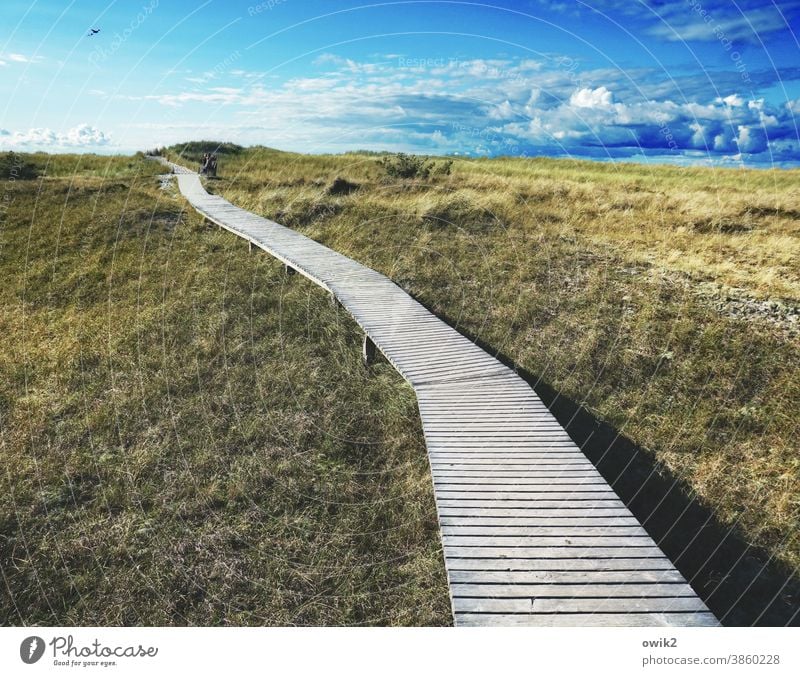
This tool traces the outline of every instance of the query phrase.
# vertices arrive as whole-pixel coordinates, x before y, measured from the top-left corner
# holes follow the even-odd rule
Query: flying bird
[[[89,33],[88,36],[92,36],[95,35],[100,32],[100,29],[91,28]]]

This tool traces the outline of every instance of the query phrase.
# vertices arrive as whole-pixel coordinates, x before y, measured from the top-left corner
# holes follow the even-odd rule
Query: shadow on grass
[[[534,374],[527,371],[455,323],[449,317],[436,313],[440,318],[518,374],[529,384],[646,530],[721,622],[727,626],[800,626],[800,582],[789,568],[770,557],[763,549],[748,543],[737,530],[719,522],[712,511],[693,497],[687,484],[667,473],[652,455],[575,401],[562,394]]]

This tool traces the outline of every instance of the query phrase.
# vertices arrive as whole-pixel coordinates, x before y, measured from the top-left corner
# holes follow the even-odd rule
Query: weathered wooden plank
[[[433,459],[442,462],[448,462],[462,458],[476,457],[494,461],[494,467],[501,467],[507,461],[512,461],[521,459],[529,463],[530,468],[537,467],[537,462],[556,461],[563,460],[563,465],[551,465],[557,470],[562,466],[577,468],[584,467],[580,464],[569,462],[571,458],[558,455],[549,456],[539,453],[496,453],[485,455],[476,453],[467,452],[455,454],[437,454]],[[508,474],[490,473],[465,474],[461,475],[449,473],[439,470],[434,476],[438,485],[453,484],[464,484],[469,485],[483,482],[500,484],[523,485],[527,482],[521,480],[524,476],[512,476]],[[594,479],[594,483],[600,484],[605,483],[598,474]],[[559,482],[545,482],[549,484]],[[493,477],[496,481],[490,481]]]
[[[530,437],[532,433],[541,436],[550,436],[575,444],[556,422],[528,423],[530,424],[508,422],[502,426],[498,425],[479,427],[475,425],[436,424],[424,423],[426,430],[432,438],[442,437],[456,440],[463,437],[481,439]]]
[[[506,502],[511,501],[545,501],[549,502],[556,501],[579,502],[612,499],[615,503],[618,499],[615,493],[609,489],[601,491],[583,491],[576,489],[564,492],[533,490],[526,491],[516,490],[512,491],[502,490],[487,491],[483,490],[463,491],[439,489],[438,494],[443,500],[462,500],[471,502],[478,500],[489,500]]]
[[[482,406],[476,406],[472,414],[466,414],[466,406],[457,406],[453,411],[447,411],[442,404],[438,404],[430,411],[423,411],[421,416],[425,423],[432,428],[443,427],[448,430],[459,421],[467,428],[494,431],[505,429],[511,426],[525,429],[531,427],[538,429],[548,426],[559,430],[563,429],[553,417],[542,411],[537,411],[530,407],[524,411],[515,411],[505,414],[497,412],[492,416],[486,415],[487,409]]]
[[[485,460],[489,466],[495,466],[502,465],[506,462],[524,462],[529,466],[563,468],[569,467],[574,468],[594,468],[591,464],[587,465],[585,460],[578,459],[574,456],[563,457],[556,454],[548,455],[540,450],[535,452],[524,450],[496,450],[492,449],[485,451],[478,449],[472,450],[453,449],[445,451],[441,450],[431,452],[430,456],[432,461],[445,462],[457,462],[463,460]]]
[[[567,538],[571,537],[577,541],[594,536],[647,536],[646,531],[639,525],[603,526],[574,525],[570,526],[539,526],[513,525],[509,523],[491,526],[477,526],[460,523],[456,525],[441,525],[442,536],[505,536],[528,537],[557,536]]]
[[[580,462],[576,462],[569,459],[549,458],[541,458],[537,454],[527,453],[523,451],[508,451],[504,453],[491,453],[485,454],[478,451],[462,451],[457,453],[444,454],[440,453],[432,454],[431,461],[437,463],[437,467],[447,463],[472,463],[472,466],[492,468],[502,466],[507,463],[520,464],[530,468],[537,467],[544,469],[551,468],[557,471],[568,469],[590,471],[595,469]]]
[[[556,599],[539,597],[522,599],[461,598],[453,596],[453,607],[455,612],[490,613],[619,613],[642,612],[651,613],[676,612],[694,612],[707,610],[702,601],[695,596],[691,597],[663,598],[659,597],[633,598],[574,598]]]
[[[626,518],[630,516],[630,511],[623,507],[596,508],[581,506],[570,508],[549,508],[529,506],[525,507],[503,507],[489,508],[480,506],[466,507],[461,504],[451,506],[439,505],[439,513],[441,518],[490,517],[496,519],[518,517],[546,519],[569,517],[587,517],[592,516],[605,519],[613,517],[622,517]]]
[[[498,467],[477,467],[473,465],[455,466],[445,464],[432,468],[434,480],[456,478],[484,478],[489,479],[494,478],[504,480],[519,478],[535,479],[541,482],[550,480],[552,483],[577,482],[602,478],[595,470],[565,470],[556,468],[552,470],[536,469],[536,465],[520,468],[514,471],[503,469],[502,465]]]
[[[609,485],[600,477],[583,477],[573,480],[563,479],[551,480],[525,476],[508,478],[504,476],[441,475],[441,473],[434,476],[434,482],[437,488],[464,488],[478,486],[518,487],[535,486],[549,487],[557,490],[561,490],[579,487],[605,487]]]
[[[503,478],[512,477],[525,472],[525,476],[533,478],[550,479],[555,483],[561,480],[568,481],[593,478],[600,476],[594,469],[583,468],[579,466],[537,465],[535,460],[521,461],[505,458],[500,463],[488,461],[481,461],[467,462],[468,459],[461,458],[454,461],[446,460],[435,460],[431,462],[434,478],[454,476],[453,472],[457,472],[462,476],[471,469],[471,477],[492,477]],[[509,465],[517,471],[511,474],[504,467]]]
[[[521,450],[510,448],[501,444],[497,446],[489,445],[480,448],[450,447],[439,447],[435,450],[431,450],[430,455],[446,459],[465,454],[469,456],[485,456],[489,458],[493,458],[510,456],[545,461],[561,460],[568,464],[586,464],[587,460],[576,449],[564,446],[552,446],[548,444],[536,445]],[[595,466],[589,463],[592,468]]]
[[[528,499],[451,499],[444,497],[438,500],[441,510],[445,512],[457,509],[481,508],[492,510],[504,510],[515,509],[532,511],[537,510],[545,511],[549,509],[560,510],[566,512],[583,510],[589,508],[596,510],[625,510],[624,505],[617,499],[594,499],[590,498],[578,499],[572,496],[568,496],[562,499],[548,499],[544,498]]]
[[[463,495],[469,499],[481,498],[520,499],[526,499],[534,495],[555,499],[562,496],[596,497],[600,498],[617,496],[607,485],[597,484],[566,483],[550,484],[529,484],[519,483],[514,485],[481,483],[477,484],[451,484],[434,481],[436,493],[444,498],[452,498]]]
[[[594,581],[574,584],[549,581],[534,584],[517,582],[500,584],[451,583],[451,591],[454,598],[493,599],[522,599],[529,602],[533,599],[552,599],[571,600],[598,599],[615,600],[629,598],[643,599],[654,598],[664,599],[691,598],[696,600],[696,595],[693,589],[683,581],[676,582],[630,583],[601,584]],[[682,610],[698,610],[697,606],[690,608],[678,608]]]
[[[476,435],[468,433],[448,438],[443,431],[430,435],[431,452],[451,453],[456,452],[502,453],[515,452],[521,452],[542,455],[552,457],[557,454],[562,454],[571,459],[592,465],[571,440],[558,437],[550,431],[545,430],[538,432],[529,432],[524,435],[498,434],[494,436],[486,435]],[[423,423],[423,431],[427,436],[427,431]]]
[[[503,626],[580,627],[648,627],[693,626],[717,626],[718,622],[711,612],[698,612],[652,613],[648,612],[600,613],[504,614],[456,613],[455,622],[457,626]]]
[[[443,534],[442,539],[447,552],[451,552],[451,547],[490,548],[495,549],[524,548],[529,549],[543,547],[552,548],[556,547],[609,548],[652,547],[652,541],[648,535],[629,535],[625,534],[609,535],[585,536],[556,534],[548,535],[538,535],[524,534],[520,535],[500,534],[467,535],[461,534]]]
[[[453,570],[449,571],[449,579],[452,587],[458,584],[504,585],[528,585],[573,584],[599,585],[624,583],[629,584],[658,583],[676,582],[685,583],[683,576],[672,568],[664,570],[607,570],[509,571]]]
[[[516,558],[456,558],[446,559],[446,565],[449,573],[456,571],[503,571],[510,572],[579,571],[653,571],[674,570],[672,563],[664,557],[614,558],[576,558],[567,556],[559,558],[520,559]]]
[[[586,529],[606,527],[639,527],[638,521],[629,514],[625,516],[601,516],[595,513],[587,516],[497,516],[468,515],[450,516],[440,514],[440,525],[443,530],[449,527],[468,528],[491,527],[501,527],[509,529],[527,527],[535,528],[546,527],[586,528]]]
[[[488,547],[462,546],[446,543],[444,550],[446,559],[471,558],[513,558],[517,559],[566,558],[578,559],[583,558],[663,558],[663,554],[655,545],[626,547],[622,546],[597,547],[569,546],[557,546],[547,545],[523,547],[496,546]]]

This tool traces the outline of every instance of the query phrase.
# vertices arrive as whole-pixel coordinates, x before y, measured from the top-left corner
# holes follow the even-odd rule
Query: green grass
[[[208,187],[242,207],[278,220],[384,273],[437,312],[593,412],[648,450],[656,463],[682,482],[730,528],[796,572],[800,566],[800,463],[796,451],[800,348],[800,200],[798,171],[755,171],[603,164],[549,159],[462,160],[454,162],[451,175],[424,181],[390,180],[373,155],[307,156],[256,148],[221,160],[219,178]],[[360,186],[346,195],[332,195],[329,189],[338,176]]]
[[[14,201],[0,223],[0,336],[0,467],[0,624],[89,625],[191,625],[446,624],[451,621],[430,479],[413,392],[385,362],[366,372],[359,360],[359,335],[347,316],[300,276],[285,277],[280,265],[221,231],[205,226],[174,191],[158,190],[157,165],[135,158],[27,156],[47,172],[43,180],[0,183]]]

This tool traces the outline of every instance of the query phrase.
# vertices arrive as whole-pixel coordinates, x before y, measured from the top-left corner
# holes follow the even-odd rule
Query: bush
[[[34,164],[24,160],[22,156],[12,151],[10,151],[0,157],[0,180],[30,180],[38,178],[40,174],[38,167]]]
[[[410,179],[417,178],[426,179],[433,175],[450,175],[453,161],[449,159],[437,164],[430,158],[402,153],[394,155],[385,155],[377,162],[384,170],[387,177],[393,178]]]
[[[165,149],[180,156],[186,161],[193,164],[201,161],[205,153],[215,154],[219,156],[232,155],[237,155],[245,149],[241,146],[233,143],[213,141],[194,141],[175,145]]]
[[[327,189],[327,194],[332,195],[346,195],[353,192],[359,188],[358,184],[347,180],[338,176]]]
[[[385,170],[387,177],[404,179],[415,178],[428,178],[434,166],[433,162],[427,158],[403,153],[398,154],[381,158],[377,163]]]
[[[453,159],[449,159],[437,165],[435,172],[440,175],[450,175],[453,162]]]

